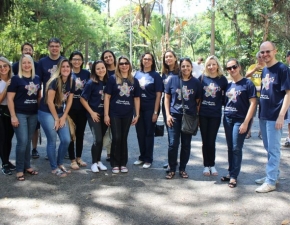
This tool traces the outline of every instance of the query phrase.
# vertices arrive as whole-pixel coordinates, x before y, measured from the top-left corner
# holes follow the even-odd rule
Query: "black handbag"
[[[155,130],[154,135],[156,137],[160,137],[164,136],[164,125],[160,125],[156,124],[155,126]]]
[[[184,103],[182,91],[182,80],[180,79],[181,96],[182,102],[183,114],[182,118],[181,131],[186,134],[190,134],[194,136],[196,135],[198,130],[199,118],[198,114],[194,116],[195,115],[190,115],[186,114],[186,111],[184,107]]]

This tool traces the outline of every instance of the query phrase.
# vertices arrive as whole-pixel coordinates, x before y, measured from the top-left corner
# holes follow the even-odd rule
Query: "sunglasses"
[[[8,67],[8,65],[6,64],[2,65],[0,65],[0,69],[4,68],[4,69]]]
[[[233,68],[235,70],[239,67],[236,65],[232,65],[234,66],[226,67],[227,72],[228,71],[231,71]]]
[[[274,49],[272,50],[260,51],[260,55],[261,53],[262,55],[266,53],[267,54],[268,54],[272,51],[274,51]]]
[[[119,66],[125,65],[129,65],[129,62],[121,62],[120,61]]]

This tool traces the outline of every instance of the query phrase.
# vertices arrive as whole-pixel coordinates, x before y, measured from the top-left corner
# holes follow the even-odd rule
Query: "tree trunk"
[[[166,18],[166,23],[165,38],[165,43],[166,49],[169,49],[170,47],[170,23],[172,11],[172,6],[173,0],[168,0],[168,10]]]
[[[212,0],[212,10],[211,25],[211,44],[210,51],[211,55],[214,55],[215,53],[215,13],[214,9],[215,5],[215,0]]]

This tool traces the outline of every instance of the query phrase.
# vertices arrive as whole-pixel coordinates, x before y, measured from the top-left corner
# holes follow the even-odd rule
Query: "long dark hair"
[[[92,80],[98,83],[100,80],[99,76],[96,74],[95,69],[97,65],[98,64],[102,63],[102,65],[103,63],[106,69],[106,74],[103,79],[103,82],[106,83],[108,79],[108,71],[105,64],[102,60],[96,60],[98,61],[94,61],[93,65],[92,63],[91,75],[92,76],[90,76]]]
[[[143,59],[147,53],[149,55],[153,58],[152,59],[151,71],[156,71],[156,66],[155,59],[153,55],[154,54],[149,53],[151,52],[147,52],[143,54],[140,59],[140,70],[143,71],[144,71]]]
[[[182,78],[181,64],[185,61],[189,62],[192,68],[193,68],[192,65],[192,60],[191,62],[190,58],[186,57],[185,58],[181,58],[179,62],[180,69],[179,72],[179,77]],[[192,71],[191,69],[190,77],[193,77],[192,72]]]
[[[168,75],[170,70],[169,66],[165,63],[165,56],[167,52],[168,54],[168,52],[172,54],[173,54],[173,55],[176,59],[176,61],[174,67],[174,71],[173,69],[174,74],[178,74],[179,72],[178,59],[175,53],[171,50],[168,50],[164,53],[163,58],[162,73],[163,74]]]
[[[80,67],[82,70],[84,62],[84,58],[82,53],[78,51],[73,51],[75,52],[72,52],[69,58],[69,60],[71,67],[73,67],[71,62],[73,57],[76,55],[79,55],[82,59],[82,63]]]
[[[114,59],[114,65],[116,68],[116,57],[114,53],[110,50],[105,50],[101,55],[100,59],[103,61],[106,67],[108,66],[105,62],[104,57],[105,53],[109,52],[110,53],[111,53]]]

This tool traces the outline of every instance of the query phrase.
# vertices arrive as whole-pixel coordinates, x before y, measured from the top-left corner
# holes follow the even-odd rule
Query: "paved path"
[[[101,224],[115,225],[126,224],[158,224],[162,225],[191,224],[197,225],[208,224],[212,225],[237,224],[241,225],[248,224],[275,225],[290,222],[290,182],[288,173],[290,168],[290,149],[282,148],[283,152],[281,166],[281,179],[276,191],[265,194],[258,194],[254,192],[258,186],[254,183],[255,179],[264,176],[266,157],[265,151],[262,146],[262,141],[257,137],[258,125],[256,118],[252,132],[252,138],[245,141],[242,167],[237,188],[232,189],[220,181],[220,177],[204,177],[201,172],[203,171],[200,134],[192,138],[191,156],[187,169],[190,178],[186,180],[177,176],[172,180],[165,180],[165,172],[162,166],[167,158],[167,135],[155,140],[154,162],[152,167],[146,170],[141,167],[132,165],[138,156],[138,146],[134,127],[131,128],[129,136],[129,173],[113,175],[110,170],[94,174],[90,170],[90,164],[87,168],[72,172],[67,178],[58,178],[50,174],[50,169],[48,161],[44,159],[46,140],[44,135],[42,144],[39,148],[40,158],[32,161],[32,165],[40,171],[38,176],[26,176],[26,182],[20,182],[15,179],[15,173],[11,176],[0,175],[0,224],[34,225],[67,224],[78,225]],[[223,129],[222,125],[218,133],[216,167],[221,175],[227,175],[227,151]],[[85,144],[83,158],[86,162],[91,162],[90,149],[92,138],[90,131],[87,127],[85,137]],[[13,146],[12,161],[15,162],[15,151]],[[286,125],[282,136],[286,138]],[[104,150],[102,158],[105,159],[106,154]],[[67,167],[70,160],[66,160]],[[108,167],[108,163],[104,162]]]

